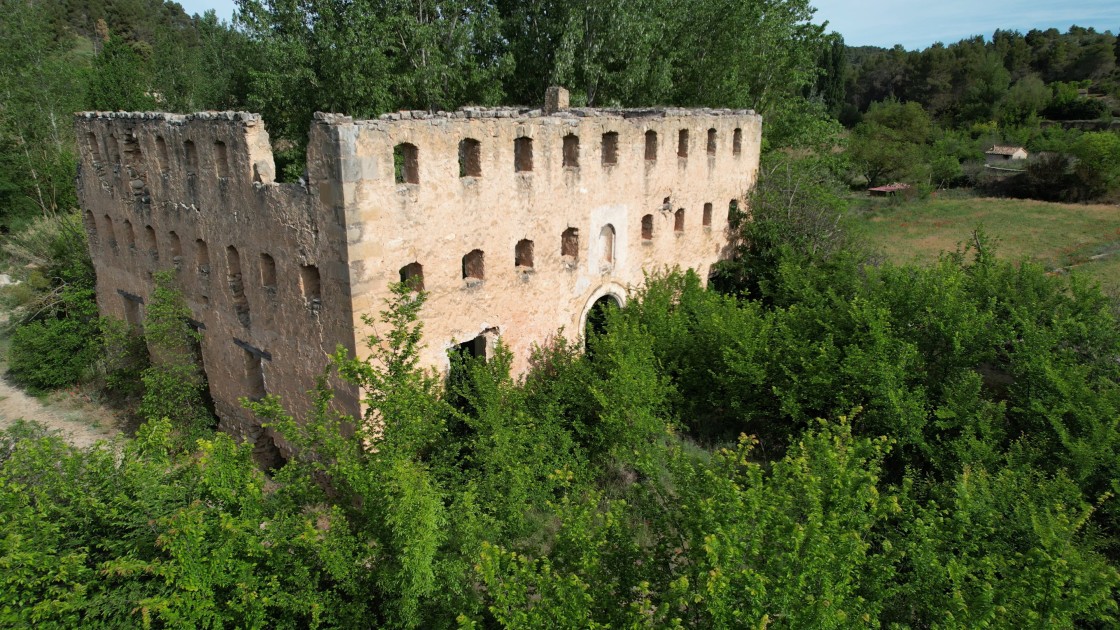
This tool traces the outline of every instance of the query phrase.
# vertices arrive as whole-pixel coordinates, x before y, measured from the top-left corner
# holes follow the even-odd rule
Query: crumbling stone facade
[[[306,392],[336,346],[363,354],[362,339],[371,332],[360,316],[382,311],[390,283],[409,278],[431,294],[424,310],[424,365],[447,371],[449,348],[487,354],[498,336],[514,352],[514,370],[524,371],[531,348],[562,328],[568,336],[581,334],[592,305],[607,298],[623,304],[628,288],[643,283],[643,271],[674,265],[696,269],[703,277],[726,252],[728,207],[742,204],[758,170],[761,119],[751,111],[666,109],[618,110],[568,108],[564,93],[550,94],[547,110],[465,108],[456,112],[399,112],[368,121],[318,113],[310,129],[305,182],[277,184],[269,138],[259,115],[248,113],[84,113],[77,116],[80,162],[78,189],[97,276],[100,312],[139,324],[156,269],[175,268],[203,337],[201,356],[223,429],[267,449],[273,441],[237,400],[277,393],[299,417],[310,404]],[[344,388],[338,404],[357,413],[357,392]]]

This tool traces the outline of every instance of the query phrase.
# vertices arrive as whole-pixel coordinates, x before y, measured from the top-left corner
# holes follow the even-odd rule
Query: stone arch
[[[586,341],[589,318],[597,306],[601,307],[610,303],[619,308],[625,307],[626,301],[626,289],[615,283],[607,283],[599,287],[591,294],[582,310],[578,329],[582,338]]]

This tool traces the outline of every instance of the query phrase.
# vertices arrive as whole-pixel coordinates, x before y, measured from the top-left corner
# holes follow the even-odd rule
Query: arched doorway
[[[611,309],[616,309],[621,308],[621,302],[614,294],[607,293],[594,301],[589,308],[585,317],[584,334],[585,340],[594,335],[600,335],[605,332],[607,317],[607,312]]]

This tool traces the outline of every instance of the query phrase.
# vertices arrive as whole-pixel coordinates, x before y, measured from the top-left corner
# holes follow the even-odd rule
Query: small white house
[[[997,164],[1017,160],[1024,160],[1028,158],[1028,153],[1025,148],[1017,146],[994,146],[985,152],[987,164]]]

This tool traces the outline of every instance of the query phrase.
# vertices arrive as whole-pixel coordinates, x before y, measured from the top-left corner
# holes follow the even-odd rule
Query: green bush
[[[97,310],[92,289],[69,288],[63,292],[62,309],[52,317],[27,323],[17,327],[12,335],[9,353],[9,371],[16,382],[37,392],[48,391],[73,384],[85,378],[98,357],[100,349]]]

